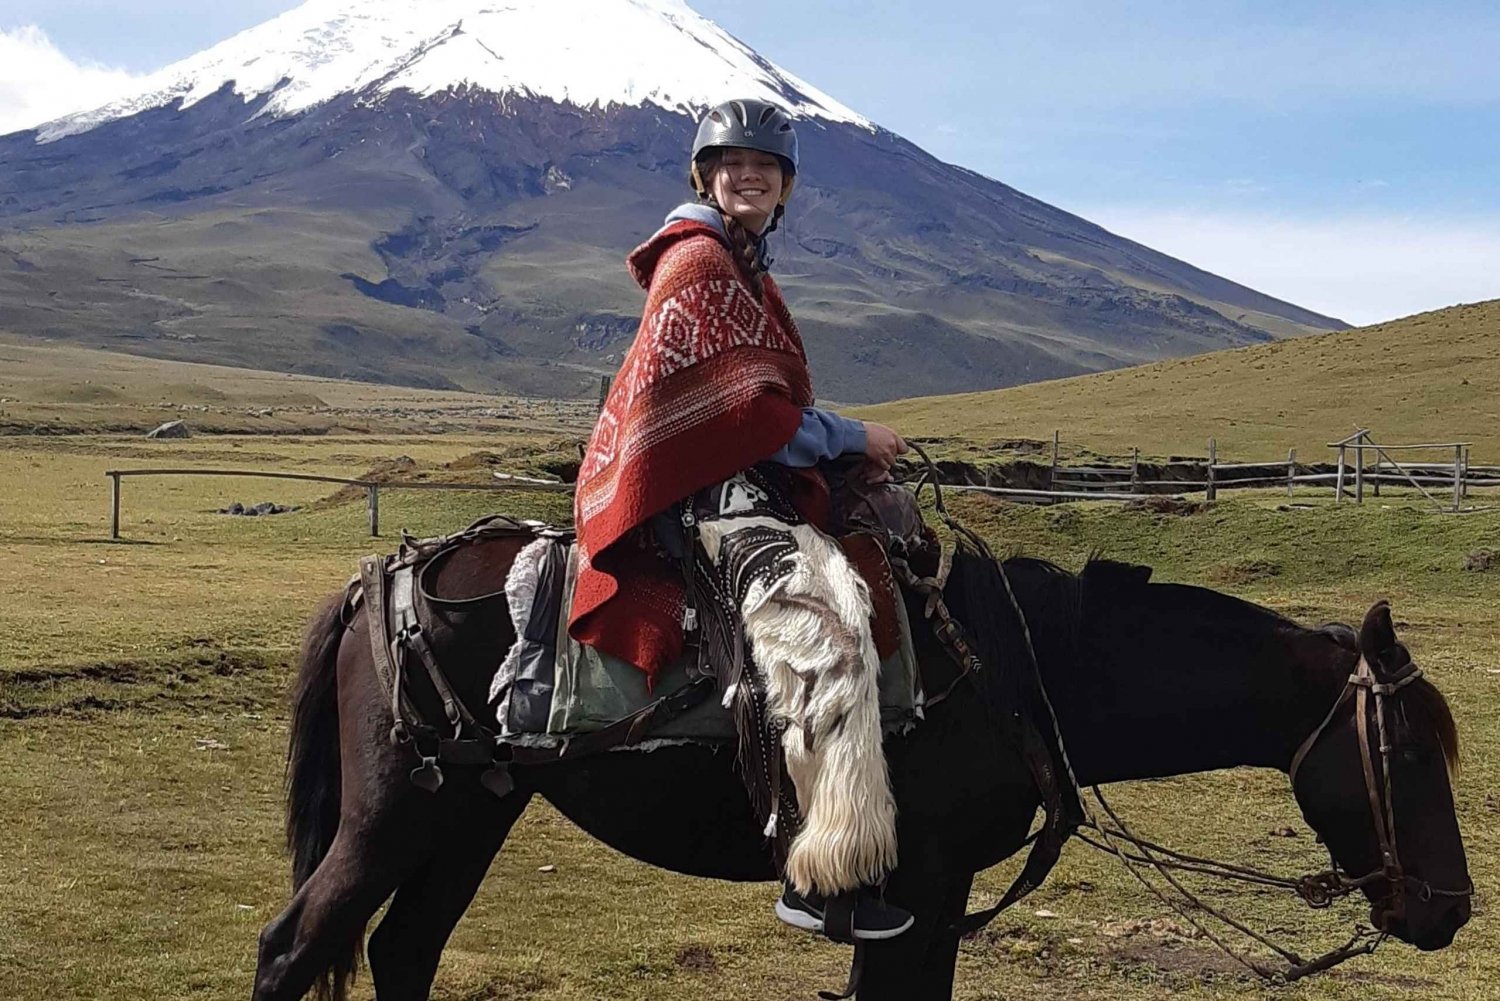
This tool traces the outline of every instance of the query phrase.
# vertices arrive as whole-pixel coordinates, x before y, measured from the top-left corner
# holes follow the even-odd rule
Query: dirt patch
[[[717,972],[719,967],[712,947],[699,943],[693,943],[680,947],[674,957],[674,962],[676,966],[682,969],[700,973],[708,973]]]
[[[1202,502],[1166,495],[1160,496],[1146,496],[1128,503],[1127,510],[1144,511],[1164,515],[1187,516],[1199,513],[1207,506]]]
[[[549,970],[537,969],[506,970],[485,983],[482,987],[456,995],[464,1001],[515,1001],[520,998],[546,994],[556,989],[561,982],[561,978]]]
[[[1202,933],[1196,928],[1185,922],[1169,918],[1148,918],[1146,919],[1127,919],[1104,922],[1100,927],[1101,934],[1109,938],[1123,938],[1146,937],[1161,939],[1184,940],[1202,938]]]
[[[531,446],[517,446],[499,450],[474,452],[444,464],[444,470],[462,473],[472,471],[496,472],[556,479],[564,483],[576,482],[581,463],[581,442],[569,441],[541,453]]]
[[[1256,558],[1246,558],[1229,563],[1216,565],[1208,571],[1208,578],[1215,583],[1230,585],[1244,585],[1277,577],[1282,573],[1283,567],[1275,561]]]
[[[258,707],[280,701],[287,666],[282,655],[251,651],[203,650],[157,661],[126,661],[99,664],[32,668],[0,674],[0,719],[21,720],[47,717],[89,715],[154,704]]]
[[[1112,958],[1123,965],[1152,967],[1159,972],[1185,974],[1195,978],[1230,977],[1247,980],[1251,979],[1251,974],[1237,961],[1220,951],[1179,941],[1146,941],[1134,940],[1110,952]]]
[[[354,478],[376,482],[399,482],[420,479],[416,461],[408,456],[402,455],[390,459],[382,460],[361,475]],[[345,485],[310,506],[311,510],[322,510],[365,499],[368,494],[363,487]]]
[[[1440,986],[1434,979],[1406,975],[1381,973],[1366,971],[1332,971],[1327,975],[1333,978],[1359,983],[1375,984],[1420,992],[1417,996],[1424,997],[1435,997],[1440,995],[1436,989]]]

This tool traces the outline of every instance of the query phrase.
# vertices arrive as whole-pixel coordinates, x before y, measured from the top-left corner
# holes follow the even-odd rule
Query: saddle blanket
[[[701,679],[695,648],[656,675],[654,688],[648,686],[648,676],[635,666],[572,640],[567,631],[568,606],[577,572],[576,548],[567,539],[537,538],[518,555],[505,587],[518,637],[493,680],[490,696],[504,741],[527,746],[553,746],[577,734],[596,732]],[[874,628],[883,648],[879,677],[882,726],[887,734],[905,732],[921,718],[921,683],[905,607],[887,571],[879,585],[891,588],[890,600],[875,599],[880,613]],[[650,740],[724,742],[736,740],[734,718],[716,697],[709,699],[649,732]],[[867,547],[854,545],[850,556],[864,566],[870,559]]]

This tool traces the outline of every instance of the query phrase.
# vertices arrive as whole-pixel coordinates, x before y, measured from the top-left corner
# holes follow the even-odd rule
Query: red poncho
[[[685,220],[666,227],[628,256],[631,273],[648,292],[642,323],[617,375],[589,443],[577,483],[575,517],[580,558],[569,627],[571,636],[654,674],[682,651],[684,594],[681,572],[664,560],[633,530],[677,501],[768,458],[792,439],[813,396],[801,338],[774,282],[765,275],[761,297],[755,295],[722,235],[708,224]]]

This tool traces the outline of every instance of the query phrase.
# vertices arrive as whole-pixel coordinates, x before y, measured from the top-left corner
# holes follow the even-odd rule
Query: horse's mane
[[[980,693],[995,711],[1010,712],[1027,686],[1024,680],[1031,669],[1029,658],[1034,650],[1040,669],[1050,659],[1069,660],[1082,616],[1079,602],[1082,592],[1079,577],[1049,561],[1021,556],[1004,560],[1004,576],[996,562],[962,547],[955,553],[946,594],[954,617],[962,623],[983,665],[1015,665],[1016,669],[987,669],[979,680]],[[1008,583],[1025,612],[1017,616],[1007,592]]]
[[[1345,623],[1327,623],[1311,629],[1276,611],[1234,596],[1192,585],[1151,584],[1152,568],[1103,558],[1096,551],[1077,574],[1044,559],[1017,555],[1002,563],[1023,607],[1034,641],[1043,633],[1060,638],[1066,648],[1051,653],[1072,654],[1092,601],[1117,600],[1149,585],[1156,595],[1170,594],[1170,599],[1185,610],[1202,610],[1206,606],[1291,630],[1320,634],[1358,657],[1358,632]],[[961,548],[954,556],[952,579],[956,582],[954,615],[970,630],[981,658],[986,664],[1025,663],[1026,651],[1021,622],[1012,612],[999,572],[990,560]],[[1450,771],[1457,771],[1460,759],[1460,744],[1455,721],[1446,697],[1425,676],[1403,689],[1401,706],[1411,715],[1425,719],[1436,736]],[[1048,656],[1039,643],[1037,657]]]

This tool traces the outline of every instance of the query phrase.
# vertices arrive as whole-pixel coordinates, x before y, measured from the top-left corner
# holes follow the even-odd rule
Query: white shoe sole
[[[775,907],[776,916],[786,924],[799,929],[821,934],[825,929],[824,921],[814,915],[788,906],[778,898]],[[892,939],[904,933],[914,924],[914,917],[909,917],[904,924],[896,928],[879,931],[856,930],[854,936],[858,941],[876,941]]]

